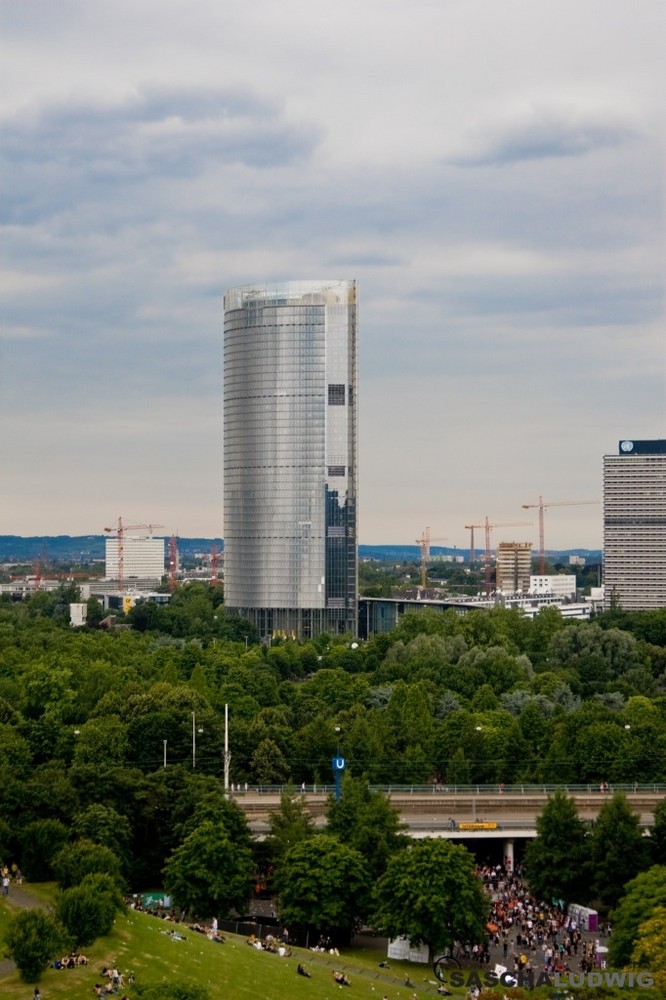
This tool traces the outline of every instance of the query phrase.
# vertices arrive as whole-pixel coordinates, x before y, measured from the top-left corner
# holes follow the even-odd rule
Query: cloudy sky
[[[223,289],[256,280],[355,276],[360,282],[360,540],[365,543],[412,542],[427,525],[451,544],[467,547],[469,521],[535,521],[534,525],[495,532],[495,540],[537,540],[536,517],[520,505],[537,500],[600,500],[602,454],[617,451],[618,439],[666,437],[664,293],[664,195],[666,8],[660,0],[339,0],[3,0],[0,84],[3,214],[0,355],[0,534],[97,533],[117,520],[158,522],[184,536],[223,534],[221,410]],[[546,547],[601,545],[601,507],[583,506],[548,511]]]

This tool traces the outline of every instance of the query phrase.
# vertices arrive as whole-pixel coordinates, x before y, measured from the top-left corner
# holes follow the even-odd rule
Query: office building
[[[537,595],[548,594],[553,595],[561,599],[574,599],[576,595],[577,585],[576,577],[573,575],[531,575],[529,585],[529,593]]]
[[[529,589],[531,569],[531,542],[501,542],[496,551],[496,590],[505,593],[527,593]]]
[[[604,607],[608,609],[614,606],[627,610],[646,610],[666,607],[666,439],[636,441],[624,440],[619,442],[618,455],[604,455],[603,465],[604,541]]]
[[[125,533],[123,540],[123,581],[125,585],[134,586],[135,581],[145,581],[160,582],[165,573],[165,546],[164,539],[150,536],[136,536]],[[106,538],[106,553],[105,574],[106,580],[117,580],[119,573],[119,541],[117,537]]]
[[[225,294],[224,365],[224,521],[225,607],[253,621],[263,637],[279,636],[310,637],[324,632],[357,633],[357,484],[356,451],[357,294],[354,280],[305,281],[239,286]]]

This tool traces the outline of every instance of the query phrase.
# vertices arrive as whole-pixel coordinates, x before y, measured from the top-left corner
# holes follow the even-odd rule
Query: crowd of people
[[[97,981],[92,989],[97,997],[103,997],[118,996],[127,984],[131,985],[136,981],[133,972],[128,972],[126,976],[114,965],[112,966],[104,966],[101,973],[101,977],[107,981],[103,983]],[[124,994],[119,1000],[128,1000],[127,994]]]
[[[491,945],[502,949],[502,964],[525,977],[533,973],[537,978],[541,970],[549,975],[574,971],[587,971],[596,965],[598,941],[584,938],[583,929],[558,906],[537,900],[530,894],[518,868],[516,872],[506,870],[502,865],[481,867],[478,871],[491,901],[491,907],[488,924]],[[477,952],[466,956],[474,960],[490,962],[488,946],[478,946]]]
[[[55,959],[53,966],[56,969],[69,969],[88,964],[88,958],[84,955],[72,951],[70,954],[66,955],[59,959]]]
[[[0,882],[2,889],[2,895],[5,896],[9,895],[10,887],[12,881],[19,886],[22,884],[22,872],[16,865],[12,865],[11,870],[7,864],[0,863]]]
[[[253,934],[248,938],[246,943],[259,951],[263,951],[283,957],[288,958],[292,956],[292,951],[287,942],[278,940],[274,935],[268,935],[262,939]]]

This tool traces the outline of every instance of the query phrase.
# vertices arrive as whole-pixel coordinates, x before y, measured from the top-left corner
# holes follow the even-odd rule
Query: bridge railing
[[[632,794],[666,795],[666,783],[636,783],[609,783],[602,788],[597,784],[573,784],[569,783],[549,784],[507,784],[501,786],[497,784],[458,785],[436,784],[382,784],[372,785],[370,789],[388,794],[479,795],[535,795],[552,794],[559,789],[570,795],[579,794],[596,794],[607,796],[617,792]],[[233,795],[260,794],[280,795],[285,792],[296,794],[332,794],[336,791],[333,783],[298,786],[278,785],[240,786],[232,789]]]

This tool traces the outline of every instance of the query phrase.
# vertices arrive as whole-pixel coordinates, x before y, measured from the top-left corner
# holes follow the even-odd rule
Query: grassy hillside
[[[87,967],[71,970],[47,970],[40,983],[43,1000],[55,1000],[60,997],[70,1000],[91,1000],[94,984],[101,981],[99,973],[105,964],[115,964],[122,973],[134,972],[137,984],[163,982],[192,982],[208,988],[211,1000],[329,1000],[343,992],[344,1000],[380,1000],[385,993],[393,1000],[408,1000],[415,990],[404,986],[405,974],[408,970],[419,996],[436,996],[430,968],[391,963],[390,970],[379,969],[380,953],[356,948],[338,958],[295,949],[292,958],[286,959],[248,947],[244,938],[228,935],[224,944],[218,944],[195,932],[183,930],[185,941],[174,940],[166,932],[177,926],[144,914],[130,911],[117,919],[113,933],[85,951],[91,962]],[[33,990],[14,973],[0,977],[0,997],[29,998]],[[351,980],[350,988],[337,987],[331,974],[334,968],[344,969]],[[0,910],[0,935],[4,931],[11,904],[3,900]],[[302,962],[311,974],[310,980],[296,974],[297,962]],[[132,987],[126,987],[127,996],[133,997]]]

